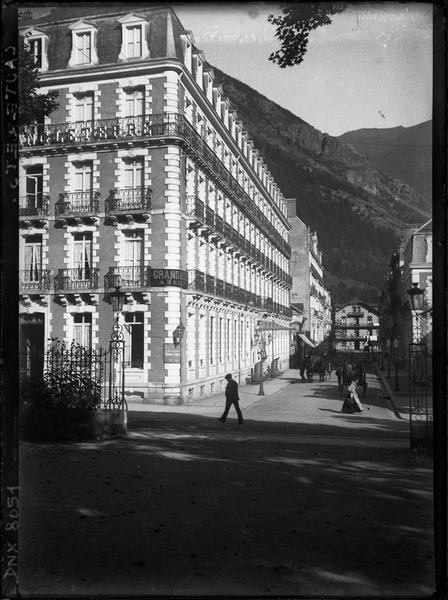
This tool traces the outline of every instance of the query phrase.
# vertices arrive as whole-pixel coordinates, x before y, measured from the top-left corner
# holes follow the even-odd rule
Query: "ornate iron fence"
[[[409,348],[409,401],[410,423],[410,444],[411,448],[418,447],[422,447],[426,448],[432,446],[433,432],[433,408],[432,385],[432,369],[431,356],[425,343],[410,343]]]
[[[125,344],[123,336],[115,328],[110,342],[109,349],[94,349],[82,346],[74,342],[70,343],[63,341],[53,340],[44,356],[42,377],[48,394],[54,408],[82,408],[97,409],[101,408],[118,409],[127,409],[127,404],[125,398]],[[27,374],[22,372],[22,381],[27,379]]]

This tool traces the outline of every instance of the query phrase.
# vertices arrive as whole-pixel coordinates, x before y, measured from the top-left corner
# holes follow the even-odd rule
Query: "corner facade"
[[[279,359],[279,366],[285,366],[289,358],[290,287],[289,260],[291,256],[286,202],[257,150],[195,43],[191,32],[185,31],[171,8],[160,8],[131,13],[124,11],[50,22],[42,19],[22,29],[40,67],[41,91],[57,90],[59,106],[44,122],[25,127],[20,131],[20,304],[21,368],[28,372],[42,369],[41,356],[50,337],[72,340],[92,348],[107,347],[113,322],[109,293],[118,285],[127,296],[120,320],[126,339],[126,391],[140,395],[144,401],[175,404],[218,392],[224,387],[223,374],[230,372],[242,382],[249,376],[259,354],[254,340],[257,328],[268,325],[274,333],[267,360]],[[184,339],[176,340],[175,333],[179,324],[186,326]]]

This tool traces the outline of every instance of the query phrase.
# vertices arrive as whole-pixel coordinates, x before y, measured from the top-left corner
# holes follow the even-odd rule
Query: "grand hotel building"
[[[38,358],[50,337],[72,340],[93,348],[107,347],[114,321],[109,294],[118,284],[126,296],[120,319],[126,339],[126,388],[149,402],[176,403],[219,392],[224,387],[223,375],[229,371],[243,383],[260,357],[260,338],[266,340],[267,367],[275,357],[285,367],[289,357],[290,287],[287,206],[284,198],[206,62],[189,31],[184,30],[173,10],[168,7],[130,12],[126,10],[51,20],[39,19],[20,29],[39,66],[42,91],[57,90],[59,107],[42,123],[22,128],[20,135],[20,316],[22,369],[40,369]],[[180,323],[186,327],[180,344],[175,338]]]

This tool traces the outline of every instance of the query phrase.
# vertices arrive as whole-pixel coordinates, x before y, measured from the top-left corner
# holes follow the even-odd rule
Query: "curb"
[[[383,376],[380,371],[376,363],[373,363],[377,375],[381,381],[382,386],[385,388],[388,395],[383,397],[390,402],[392,406],[392,410],[397,418],[402,419],[406,419],[400,413],[397,408],[395,402],[395,396],[392,389],[387,381]]]

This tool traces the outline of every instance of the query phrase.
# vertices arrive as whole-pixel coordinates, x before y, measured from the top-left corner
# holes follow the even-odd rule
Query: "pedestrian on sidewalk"
[[[229,412],[230,408],[233,404],[237,413],[238,419],[238,423],[241,424],[243,423],[243,418],[241,410],[239,406],[239,399],[238,386],[237,382],[233,379],[230,373],[225,376],[225,379],[228,381],[225,392],[226,402],[225,409],[222,415],[219,419],[223,424],[225,422]]]
[[[363,412],[363,408],[357,393],[357,381],[353,379],[347,388],[346,396],[342,407],[341,411],[345,413]]]

